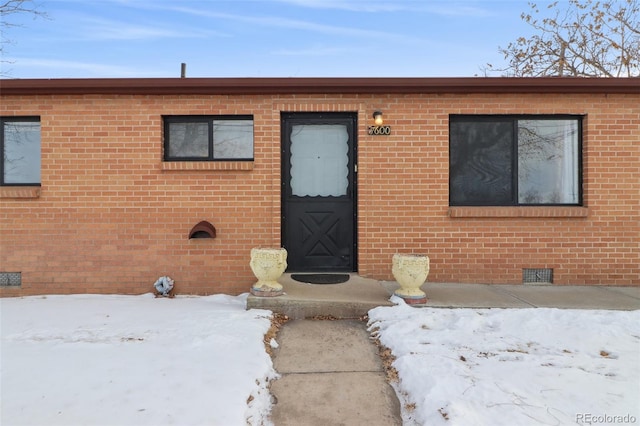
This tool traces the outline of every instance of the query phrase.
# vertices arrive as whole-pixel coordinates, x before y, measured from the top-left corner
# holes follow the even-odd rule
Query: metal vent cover
[[[21,286],[21,272],[0,272],[0,287],[13,286]]]
[[[523,271],[523,284],[553,284],[553,268],[524,268]]]

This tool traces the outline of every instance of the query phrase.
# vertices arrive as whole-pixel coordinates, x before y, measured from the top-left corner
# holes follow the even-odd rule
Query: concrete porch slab
[[[442,283],[431,283],[427,282],[420,288],[426,293],[427,299],[427,303],[423,305],[413,305],[420,307],[459,308],[527,308],[532,306],[525,301],[519,299],[507,293],[502,292],[498,290],[496,285],[470,284]],[[391,295],[399,286],[395,281],[384,281],[380,283]]]
[[[362,277],[355,273],[350,274],[350,278],[347,282],[338,284],[310,284],[294,281],[287,272],[278,281],[284,286],[284,294],[276,297],[260,297],[249,295],[247,301],[247,309],[254,308],[271,310],[288,316],[293,319],[311,318],[317,316],[330,316],[338,318],[358,318],[366,315],[369,310],[378,306],[391,306],[392,304],[389,300],[390,294],[381,286],[379,281]]]
[[[586,286],[530,285],[501,285],[442,283],[427,282],[421,287],[427,296],[427,303],[416,307],[465,308],[527,308],[544,307],[559,308],[633,310],[640,309],[640,287]],[[267,309],[287,315],[293,319],[311,318],[317,316],[332,316],[338,318],[361,318],[371,309],[378,306],[391,306],[390,297],[399,286],[395,281],[381,281],[361,277],[353,273],[347,283],[328,285],[318,285],[301,283],[291,279],[290,274],[285,274],[279,281],[284,285],[285,295],[272,298],[249,296],[247,302],[247,308]]]

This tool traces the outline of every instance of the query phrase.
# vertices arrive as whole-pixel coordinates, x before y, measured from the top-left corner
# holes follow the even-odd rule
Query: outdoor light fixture
[[[373,113],[374,125],[368,127],[368,135],[383,135],[387,136],[391,134],[391,127],[388,125],[383,125],[383,113],[379,110],[375,110]]]
[[[383,123],[383,114],[381,111],[377,110],[373,112],[374,124],[377,126],[381,126]]]

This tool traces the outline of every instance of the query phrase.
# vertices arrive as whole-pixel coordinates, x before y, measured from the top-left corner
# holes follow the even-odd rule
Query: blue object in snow
[[[157,292],[166,297],[173,288],[174,284],[174,280],[173,280],[168,276],[162,276],[153,284]]]

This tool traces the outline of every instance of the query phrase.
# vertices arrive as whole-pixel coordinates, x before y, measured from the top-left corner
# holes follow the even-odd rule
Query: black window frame
[[[254,161],[255,153],[255,126],[253,114],[245,114],[243,115],[167,115],[163,116],[163,160],[167,162],[177,161],[194,162],[218,162],[241,161]],[[215,158],[214,153],[214,131],[213,133],[214,122],[219,120],[229,120],[245,121],[250,120],[252,124],[252,156],[249,158]],[[171,123],[208,123],[208,156],[185,157],[169,156],[169,150],[170,143],[169,136],[170,132],[169,129]]]
[[[40,124],[40,155],[42,152],[42,141],[41,116],[2,116],[0,119],[0,155],[2,155],[2,161],[0,161],[0,186],[41,186],[42,175],[40,178],[40,182],[8,182],[10,183],[5,182],[5,159],[4,155],[5,151],[5,123],[10,122],[35,122]],[[40,174],[42,170],[41,157],[40,159]]]
[[[560,206],[583,206],[583,128],[585,116],[576,114],[449,114],[449,207],[510,207],[539,206],[543,207]],[[519,202],[518,185],[518,124],[519,120],[576,120],[578,129],[577,152],[577,176],[578,182],[577,186],[578,194],[576,203],[523,203]],[[453,198],[454,190],[452,182],[452,163],[453,159],[452,146],[452,127],[454,122],[483,122],[510,121],[513,130],[511,152],[511,203],[503,204],[475,202],[463,203],[454,202]]]

